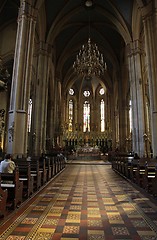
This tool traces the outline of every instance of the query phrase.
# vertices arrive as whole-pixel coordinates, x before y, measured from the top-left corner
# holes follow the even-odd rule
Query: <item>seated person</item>
[[[13,173],[13,172],[15,169],[15,164],[13,160],[12,162],[11,154],[7,154],[6,153],[5,158],[2,162],[1,160],[0,168],[0,172],[3,173]]]

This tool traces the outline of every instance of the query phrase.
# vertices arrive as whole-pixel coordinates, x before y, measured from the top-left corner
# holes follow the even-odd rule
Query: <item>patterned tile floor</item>
[[[128,182],[113,171],[110,165],[71,165],[69,164],[64,172],[62,173],[35,197],[29,201],[26,205],[17,210],[16,214],[12,215],[9,220],[0,226],[0,239],[15,240],[88,240],[99,240],[103,239],[108,240],[153,240],[157,239],[157,204],[151,202],[149,198],[136,189]]]

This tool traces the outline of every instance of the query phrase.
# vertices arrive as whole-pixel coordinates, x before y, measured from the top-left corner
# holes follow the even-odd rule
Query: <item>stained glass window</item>
[[[105,92],[103,88],[101,88],[99,92],[101,94],[99,95],[104,95]]]
[[[83,107],[83,132],[90,132],[90,103],[87,101],[85,101]]]
[[[69,93],[70,95],[74,95],[74,91],[71,87],[71,89],[69,89]]]
[[[90,91],[89,90],[85,90],[83,93],[85,97],[89,97],[90,95]]]
[[[105,106],[104,101],[102,98],[100,105],[100,109],[101,123],[101,132],[104,132],[105,130]]]
[[[132,131],[132,103],[130,99],[129,106],[129,114],[130,128],[130,134]]]
[[[71,100],[69,100],[69,131],[72,131],[73,115],[73,101]]]
[[[32,99],[30,99],[28,105],[28,118],[27,127],[27,131],[30,132],[31,130],[31,124],[32,110]]]

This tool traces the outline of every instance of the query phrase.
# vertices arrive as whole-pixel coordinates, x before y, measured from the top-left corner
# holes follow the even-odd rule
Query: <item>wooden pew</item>
[[[65,167],[66,166],[65,161],[65,157],[63,156],[61,156],[60,163],[60,170],[63,170]]]
[[[63,156],[62,155],[57,157],[58,159],[58,174],[62,169],[62,162]]]
[[[55,175],[59,173],[59,157],[57,155],[55,158]]]
[[[61,154],[57,155],[57,157],[55,158],[56,170],[56,174],[58,174],[65,166],[65,159],[63,155]]]
[[[117,171],[119,171],[119,165],[118,167],[119,163],[119,158],[118,154],[114,154],[114,156],[112,153],[112,168]]]
[[[36,164],[37,169],[36,167],[36,171],[40,172],[41,178],[41,185],[44,185],[47,181],[47,171],[45,162],[45,158],[43,157],[34,156],[30,158],[32,159],[31,160],[30,162],[32,167],[34,164],[34,168]]]
[[[40,189],[41,185],[41,172],[39,170],[39,160],[32,161],[30,157],[30,159],[23,158],[19,158],[21,159],[14,160],[20,162],[21,166],[23,164],[28,164],[29,162],[30,166],[31,176],[33,179],[33,192],[34,192]]]
[[[122,153],[118,152],[117,154],[116,152],[114,156],[113,154],[112,163],[112,168],[128,178],[131,178],[131,171],[130,173],[131,169],[132,161],[134,158],[133,154],[127,153]]]
[[[7,206],[14,209],[19,206],[22,202],[23,184],[23,182],[19,180],[19,171],[17,167],[16,168],[13,173],[1,173],[1,185],[2,189],[7,189],[8,191]]]
[[[152,193],[154,197],[157,197],[157,167],[156,165],[155,172],[155,178],[152,179]]]
[[[45,165],[47,172],[47,181],[49,181],[52,177],[52,171],[50,163],[50,158],[46,156],[45,159]]]
[[[140,186],[142,188],[144,188],[144,180],[146,172],[145,173],[146,164],[146,160],[145,158],[141,158],[141,160],[140,158],[137,166],[137,171],[135,173],[135,181],[139,187]]]
[[[130,170],[130,178],[135,184],[136,182],[136,173],[138,169],[139,159],[133,159],[131,163]]]
[[[7,212],[7,206],[6,208],[7,205],[8,191],[6,188],[5,190],[1,188],[1,184],[0,186],[0,217],[5,217]],[[1,182],[1,172],[0,174],[0,184]]]
[[[31,169],[30,162],[29,162],[25,159],[15,159],[14,161],[17,166],[18,166],[19,172],[19,180],[22,181],[23,181],[23,197],[26,198],[30,197],[33,193],[34,179],[34,178],[31,174]]]
[[[46,166],[46,158],[45,157],[41,157],[40,159],[39,157],[39,168],[42,173],[41,172],[42,176],[42,183],[43,185],[47,182],[48,178],[48,168]]]
[[[55,176],[56,172],[55,161],[56,156],[51,156],[49,155],[50,162],[51,172],[51,178]]]
[[[124,169],[124,174],[126,178],[130,179],[131,177],[131,168],[132,162],[134,158],[134,156],[133,155],[129,155],[125,158]]]
[[[156,170],[157,160],[155,159],[147,159],[145,169],[144,182],[143,186],[146,190],[147,191],[151,193],[152,193],[152,185],[153,179],[155,179]]]
[[[48,156],[50,160],[51,172],[51,177],[53,177],[57,174],[65,167],[65,163],[64,156],[61,156],[57,155],[59,156],[55,155],[57,156],[52,155],[51,157],[50,153]]]
[[[121,174],[125,176],[125,163],[127,160],[127,156],[120,156],[120,165],[119,169]]]
[[[128,177],[128,169],[130,165],[131,165],[134,158],[134,156],[132,154],[124,153],[120,155],[120,171],[124,176]]]
[[[34,184],[33,188],[34,192],[37,190],[39,190],[42,185],[42,176],[41,172],[39,168],[39,160],[34,160],[36,159],[32,160],[32,159],[28,162],[30,162],[31,170],[31,176],[33,176],[34,180]]]
[[[118,154],[116,157],[116,165],[117,163],[116,169],[120,174],[121,172],[121,156]]]

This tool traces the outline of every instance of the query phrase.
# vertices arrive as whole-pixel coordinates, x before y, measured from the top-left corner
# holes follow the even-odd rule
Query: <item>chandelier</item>
[[[96,44],[91,42],[91,38],[89,37],[87,42],[84,46],[83,44],[82,47],[76,57],[76,59],[74,63],[73,64],[73,68],[76,73],[88,79],[89,77],[89,79],[93,76],[102,76],[106,70],[107,69],[106,62],[104,62],[103,55],[104,54],[100,53]]]
[[[2,59],[0,55],[0,91],[7,90],[8,80],[10,76],[9,72],[8,71],[4,66],[3,68]]]

